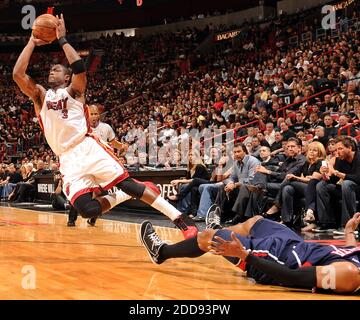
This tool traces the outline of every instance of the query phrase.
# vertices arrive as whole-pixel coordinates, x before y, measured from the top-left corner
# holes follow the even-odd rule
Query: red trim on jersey
[[[252,252],[252,255],[259,257],[267,257],[268,255],[268,253],[256,252]]]
[[[92,192],[101,192],[101,188],[99,187],[95,187],[93,188],[86,188],[79,191],[75,193],[76,194],[72,197],[70,201],[73,206],[74,204],[74,203],[78,197],[79,197],[84,194]]]
[[[116,185],[124,180],[129,177],[129,174],[126,170],[124,173],[114,180],[109,184],[107,186],[103,187],[104,190],[108,190],[112,188]]]
[[[239,268],[243,271],[246,271],[246,267],[247,263],[245,261],[241,260],[241,262],[236,266]]]
[[[44,134],[45,134],[44,127],[40,113],[37,117],[39,121],[39,124]]]
[[[301,267],[308,267],[312,266],[312,263],[308,261],[307,261],[303,263]]]
[[[153,183],[149,181],[140,181],[136,179],[132,178],[134,181],[140,184],[144,185],[149,188],[153,191],[159,195],[161,194],[161,193],[158,187]]]
[[[90,123],[90,114],[89,107],[85,104],[83,105],[84,113],[87,125],[87,134],[92,133],[92,129]]]

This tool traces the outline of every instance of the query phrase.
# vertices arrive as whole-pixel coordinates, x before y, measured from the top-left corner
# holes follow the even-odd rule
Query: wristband
[[[59,45],[62,47],[67,43],[68,43],[68,42],[64,36],[62,38],[61,36],[58,40]]]
[[[72,63],[70,66],[71,69],[74,74],[78,74],[82,73],[86,71],[86,68],[84,63],[82,59],[80,57],[80,59]]]

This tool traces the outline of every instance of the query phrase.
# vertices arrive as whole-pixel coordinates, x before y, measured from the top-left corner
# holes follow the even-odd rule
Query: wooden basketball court
[[[246,278],[241,271],[222,258],[208,254],[196,259],[182,259],[170,260],[160,265],[153,265],[138,239],[137,234],[140,225],[107,220],[99,220],[96,227],[87,227],[86,220],[79,218],[75,228],[66,227],[67,215],[6,207],[0,207],[0,299],[125,299],[138,300],[169,299],[297,299],[360,299],[350,296],[312,294],[308,292],[272,286],[259,285]],[[157,230],[162,238],[176,242],[183,238],[177,229],[158,227]]]

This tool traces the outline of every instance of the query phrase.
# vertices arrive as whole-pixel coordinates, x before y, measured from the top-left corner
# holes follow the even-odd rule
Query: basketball
[[[56,28],[58,21],[56,17],[50,14],[45,14],[38,16],[35,20],[32,29],[32,33],[34,37],[42,40],[47,42],[51,42],[55,40],[56,38]]]

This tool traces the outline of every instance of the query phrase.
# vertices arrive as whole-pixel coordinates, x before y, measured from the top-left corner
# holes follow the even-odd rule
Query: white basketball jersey
[[[82,141],[87,132],[91,132],[91,130],[88,119],[88,111],[84,105],[70,96],[66,88],[60,88],[55,91],[51,89],[46,92],[45,99],[40,114],[40,123],[44,131],[45,136],[48,143],[51,148],[56,155],[60,155],[71,148],[75,146]]]
[[[102,122],[99,122],[98,126],[95,128],[92,127],[92,131],[94,135],[95,135],[99,138],[105,142],[109,142],[115,139],[115,133],[111,127],[111,126],[106,123]]]

